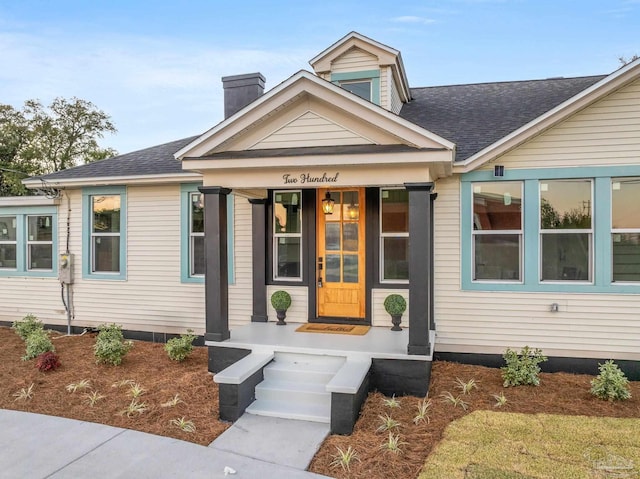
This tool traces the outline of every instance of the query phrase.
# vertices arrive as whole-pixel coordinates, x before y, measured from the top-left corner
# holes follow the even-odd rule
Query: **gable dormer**
[[[309,62],[316,74],[326,80],[338,85],[363,98],[381,106],[394,113],[398,114],[403,104],[410,100],[410,91],[401,56],[399,51],[364,36],[356,32],[351,32],[315,57]]]

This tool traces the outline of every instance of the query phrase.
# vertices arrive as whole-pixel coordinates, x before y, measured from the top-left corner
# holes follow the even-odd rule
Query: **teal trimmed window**
[[[380,70],[367,70],[363,71],[340,73],[331,73],[331,82],[377,105],[380,105]]]
[[[204,195],[197,189],[202,184],[181,184],[181,283],[204,283],[205,275],[205,251],[204,228],[205,215],[204,204]],[[228,281],[230,285],[235,282],[234,265],[234,196],[230,194],[227,198],[227,226]]]
[[[32,207],[0,207],[0,277],[7,276],[57,277],[57,241],[58,237],[57,210],[55,206],[36,206]]]
[[[596,293],[640,293],[640,215],[635,211],[640,203],[640,165],[623,166],[525,169],[505,169],[503,177],[493,177],[493,171],[475,171],[461,176],[461,285],[463,290]]]
[[[126,194],[126,187],[121,186],[86,188],[82,190],[83,218],[83,278],[88,279],[117,280],[126,280],[127,276],[126,269],[127,262],[126,247],[127,243],[126,230],[127,225],[126,210],[127,201]]]

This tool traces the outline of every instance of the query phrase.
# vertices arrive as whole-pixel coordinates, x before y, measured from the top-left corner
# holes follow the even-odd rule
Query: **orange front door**
[[[317,200],[317,243],[318,247],[317,268],[318,277],[317,290],[318,317],[335,317],[355,319],[364,319],[365,313],[365,188],[337,188],[335,189],[319,189]],[[322,200],[326,198],[327,191],[334,202],[333,213],[324,214]]]

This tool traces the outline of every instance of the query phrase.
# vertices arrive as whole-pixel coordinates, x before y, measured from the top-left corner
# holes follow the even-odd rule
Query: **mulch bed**
[[[95,334],[68,337],[52,332],[53,342],[63,365],[56,370],[42,373],[35,368],[35,360],[21,361],[25,348],[23,341],[10,328],[0,327],[0,407],[83,420],[137,430],[207,445],[230,425],[218,420],[218,389],[207,369],[207,349],[198,346],[186,361],[179,363],[169,360],[163,345],[137,341],[120,366],[96,365],[93,353]],[[589,392],[591,376],[560,373],[542,373],[540,387],[503,388],[499,369],[445,362],[434,362],[429,396],[432,400],[429,423],[413,424],[419,397],[399,397],[400,408],[390,408],[383,403],[386,398],[378,393],[370,393],[352,436],[329,436],[310,465],[310,471],[338,478],[365,478],[369,479],[416,478],[427,456],[440,440],[444,430],[449,423],[474,410],[485,409],[510,412],[559,414],[640,418],[640,382],[631,382],[632,397],[629,401],[611,403],[594,398]],[[402,453],[397,455],[380,449],[380,445],[388,438],[388,432],[377,432],[381,417],[387,414],[403,424],[394,430],[405,444],[401,445]],[[112,387],[116,382],[133,379],[146,391],[139,399],[149,406],[145,412],[129,416],[121,413],[131,401],[128,386]],[[350,474],[330,465],[336,454],[336,447],[346,450],[350,446],[358,452],[359,461],[352,462]],[[456,386],[456,377],[465,382],[474,379],[478,388],[464,397]],[[183,417],[194,422],[197,431],[191,433],[182,431],[170,422]],[[468,405],[467,410],[444,402],[441,396],[446,392],[461,397]],[[89,391],[69,393],[66,386],[84,379],[92,381]],[[14,393],[33,384],[32,400],[16,400]],[[87,404],[86,393],[96,391],[107,396],[92,407]],[[498,409],[493,395],[502,393],[507,397],[507,404]],[[178,394],[182,402],[173,407],[160,406]]]

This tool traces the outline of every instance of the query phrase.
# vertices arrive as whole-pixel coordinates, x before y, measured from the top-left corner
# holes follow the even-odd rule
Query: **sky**
[[[411,87],[595,75],[609,73],[620,67],[619,58],[640,54],[640,0],[357,0],[284,1],[160,0],[0,0],[0,102],[20,108],[27,99],[38,99],[47,105],[56,97],[87,99],[110,116],[119,133],[106,135],[99,144],[124,153],[203,133],[224,119],[221,77],[259,71],[267,78],[267,91],[301,69],[312,70],[307,61],[353,30],[400,50]]]

